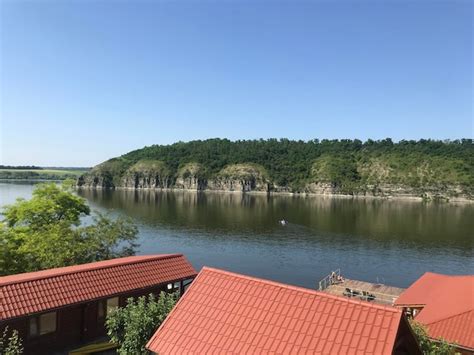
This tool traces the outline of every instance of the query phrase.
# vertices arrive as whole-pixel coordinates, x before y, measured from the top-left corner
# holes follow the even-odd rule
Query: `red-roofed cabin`
[[[361,301],[356,301],[312,290],[287,285],[210,268],[203,268],[186,293],[180,300],[147,344],[148,349],[161,355],[172,354],[208,354],[212,353],[283,354],[422,354],[402,311],[392,307],[377,305]]]
[[[184,256],[179,254],[134,256],[80,265],[0,277],[0,330],[7,326],[18,330],[23,341],[26,353],[47,354],[65,351],[106,337],[104,322],[108,311],[118,306],[124,306],[128,297],[136,297],[153,293],[157,295],[162,291],[172,292],[179,290],[182,294],[196,275],[196,271]]]
[[[415,320],[427,327],[428,335],[434,339],[441,338],[456,345],[458,352],[465,354],[474,354],[474,275],[468,275],[452,276],[427,272],[401,294],[394,304],[402,308],[409,314],[414,316]]]

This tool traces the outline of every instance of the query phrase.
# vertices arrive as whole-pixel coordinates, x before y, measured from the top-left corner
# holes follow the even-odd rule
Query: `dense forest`
[[[281,139],[231,141],[226,139],[215,139],[180,142],[170,145],[154,145],[133,151],[98,165],[89,173],[79,179],[79,185],[102,187],[174,187],[185,179],[194,178],[204,183],[196,186],[203,189],[209,186],[208,182],[214,179],[255,179],[266,184],[268,191],[313,192],[316,186],[330,186],[332,193],[355,194],[375,194],[384,186],[410,188],[411,194],[421,195],[428,191],[454,196],[461,195],[472,197],[474,185],[474,151],[472,139],[448,141],[427,140],[394,142],[389,138],[382,140],[314,140],[308,141]],[[143,177],[152,178],[153,184],[142,184]]]

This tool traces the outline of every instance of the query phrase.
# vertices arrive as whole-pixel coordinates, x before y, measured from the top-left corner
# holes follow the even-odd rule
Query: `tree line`
[[[460,186],[467,192],[471,193],[474,185],[473,139],[447,140],[403,140],[395,142],[388,138],[381,140],[368,140],[364,142],[358,139],[324,140],[313,139],[309,141],[282,139],[238,140],[214,139],[179,142],[169,145],[154,145],[142,148],[112,159],[96,167],[112,179],[122,175],[127,169],[138,161],[157,160],[164,162],[171,173],[176,175],[181,167],[188,163],[200,163],[204,168],[203,173],[207,178],[215,176],[228,165],[243,163],[258,164],[265,169],[272,183],[279,186],[288,186],[295,192],[302,192],[308,183],[327,182],[344,187],[349,190],[359,189],[369,184],[385,183],[406,185],[416,187],[429,184],[434,185],[451,185]]]

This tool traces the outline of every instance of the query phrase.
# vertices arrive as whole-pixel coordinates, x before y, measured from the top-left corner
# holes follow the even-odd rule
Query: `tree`
[[[118,345],[117,353],[121,355],[130,354],[146,354],[150,353],[144,348],[146,344],[156,330],[161,324],[177,302],[178,296],[176,293],[172,294],[161,292],[157,299],[152,293],[148,297],[144,296],[140,297],[136,300],[129,298],[125,307],[114,310],[107,316],[106,322],[107,332],[112,342]]]
[[[5,221],[8,226],[19,228],[24,227],[30,230],[40,230],[56,224],[63,223],[69,225],[79,225],[81,216],[90,214],[90,210],[85,201],[85,200],[76,195],[71,192],[69,182],[67,181],[62,185],[58,185],[54,183],[44,184],[37,185],[30,200],[18,199],[16,203],[5,207],[3,214],[5,217]]]
[[[66,182],[62,186],[54,183],[37,185],[30,200],[19,199],[15,204],[4,207],[3,212],[4,219],[0,224],[0,275],[5,275],[84,263],[135,254],[137,229],[130,220],[120,217],[114,220],[105,215],[96,212],[92,217],[91,212],[85,200],[73,193],[70,183]],[[90,218],[89,223],[83,223],[85,217]]]
[[[359,140],[330,140],[294,141],[286,139],[248,140],[230,141],[226,139],[212,139],[177,143],[170,145],[155,145],[136,150],[98,165],[78,180],[79,185],[93,185],[100,181],[102,186],[111,188],[122,186],[125,176],[140,167],[142,172],[149,171],[152,166],[158,164],[166,173],[161,176],[170,180],[172,185],[183,172],[182,168],[188,164],[199,164],[205,173],[201,178],[208,180],[217,179],[220,171],[232,164],[254,164],[259,165],[268,172],[269,181],[279,187],[289,187],[291,191],[304,191],[304,187],[312,183],[332,183],[340,193],[355,193],[372,192],[374,184],[370,180],[376,179],[379,185],[398,185],[411,188],[417,192],[425,186],[443,193],[448,185],[453,188],[448,195],[457,196],[459,189],[470,198],[474,198],[474,166],[472,157],[474,153],[473,140],[439,141],[429,140],[393,142],[390,138],[378,141],[370,140],[363,143]],[[312,169],[322,160],[326,160],[324,175],[329,177],[324,181],[312,175]]]
[[[23,353],[24,348],[23,350],[22,341],[20,337],[17,330],[13,330],[9,336],[9,330],[7,325],[0,335],[0,354],[9,355],[18,355]]]
[[[415,320],[411,319],[410,322],[411,327],[414,332],[419,344],[423,354],[428,355],[451,355],[455,354],[455,347],[451,344],[442,339],[438,339],[434,340],[429,337],[426,327]]]

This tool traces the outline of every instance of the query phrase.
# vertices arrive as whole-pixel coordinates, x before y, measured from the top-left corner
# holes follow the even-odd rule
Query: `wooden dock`
[[[378,283],[372,283],[355,280],[346,279],[340,283],[330,283],[323,289],[320,291],[330,294],[349,297],[355,300],[361,300],[386,305],[393,305],[394,302],[405,289],[386,285]],[[348,292],[349,289],[353,292]]]

